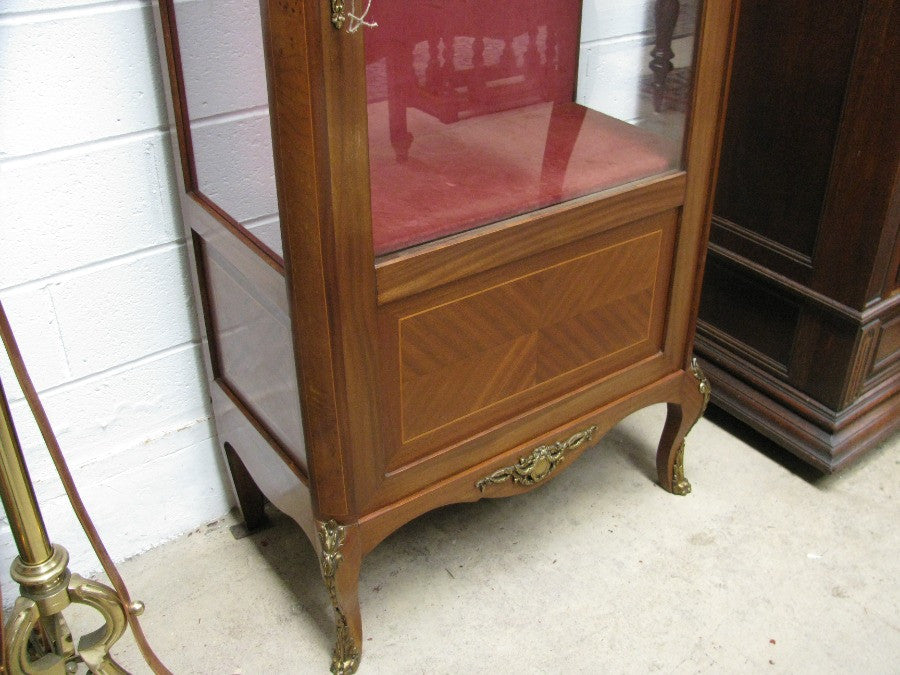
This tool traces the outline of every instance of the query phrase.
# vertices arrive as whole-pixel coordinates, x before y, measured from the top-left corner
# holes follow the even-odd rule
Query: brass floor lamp
[[[103,675],[126,673],[110,656],[109,650],[130,625],[141,652],[153,671],[159,675],[170,674],[151,650],[136,618],[143,610],[143,603],[132,602],[122,581],[86,512],[66,466],[60,449],[26,370],[3,308],[0,302],[0,335],[16,375],[43,436],[73,508],[114,588],[69,572],[67,550],[58,544],[51,544],[27,469],[6,396],[0,380],[0,495],[19,555],[12,564],[11,576],[20,586],[21,592],[6,623],[2,643],[5,667],[9,673],[60,675],[75,672],[81,662],[93,673]],[[63,613],[72,604],[88,605],[100,613],[104,625],[82,637],[76,646]]]
[[[50,542],[26,467],[3,388],[0,382],[0,494],[19,554],[11,568],[11,577],[20,584],[21,592],[7,621],[5,633],[10,672],[61,674],[74,671],[78,662],[84,662],[93,673],[126,673],[109,657],[109,649],[123,634],[127,624],[126,613],[113,589],[70,572],[68,568],[69,555],[64,547]],[[72,603],[88,605],[99,611],[105,622],[101,628],[82,637],[77,648],[62,612]],[[39,642],[31,639],[39,625],[44,639]]]

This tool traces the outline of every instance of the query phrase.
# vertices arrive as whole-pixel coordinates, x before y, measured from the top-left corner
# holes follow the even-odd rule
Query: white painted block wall
[[[225,514],[230,496],[215,445],[185,264],[150,2],[131,0],[0,0],[0,293],[28,365],[87,505],[114,559],[125,559]],[[4,355],[0,354],[0,370],[51,538],[67,547],[72,555],[71,569],[86,575],[99,568],[75,521]],[[0,528],[0,569],[7,601],[14,595],[7,571],[15,551],[5,519]]]

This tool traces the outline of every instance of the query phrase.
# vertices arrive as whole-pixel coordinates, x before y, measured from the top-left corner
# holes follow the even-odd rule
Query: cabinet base
[[[710,384],[695,361],[688,370],[677,371],[558,429],[436,483],[389,506],[362,516],[345,516],[342,522],[317,517],[311,507],[311,495],[305,478],[301,479],[269,445],[253,426],[241,421],[242,412],[226,396],[214,396],[220,438],[227,437],[225,452],[239,504],[250,527],[260,525],[264,495],[277,507],[294,519],[308,535],[320,556],[321,571],[334,612],[336,635],[331,667],[333,675],[349,675],[357,670],[362,652],[362,628],[358,594],[358,578],[364,556],[389,534],[422,513],[446,504],[509,496],[530,490],[557,475],[556,465],[569,466],[593,443],[628,415],[651,404],[667,403],[667,417],[656,453],[659,484],[674,495],[687,495],[691,489],[684,472],[685,438],[702,415],[709,400]]]
[[[700,355],[698,359],[712,386],[712,403],[762,434],[823,473],[831,473],[841,470],[887,439],[900,428],[900,417],[897,413],[900,406],[900,391],[879,400],[874,398],[870,406],[847,421],[835,414],[829,430],[802,416],[795,410],[767,395],[758,388],[736,377]]]

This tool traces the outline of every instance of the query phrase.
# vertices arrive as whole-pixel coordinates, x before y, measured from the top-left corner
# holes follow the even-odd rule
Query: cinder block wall
[[[216,449],[188,285],[174,183],[150,1],[127,0],[0,0],[0,293],[28,365],[88,507],[113,557],[122,560],[225,514],[230,498]],[[72,515],[4,355],[0,354],[0,369],[51,538],[70,549],[73,571],[88,575],[99,568]],[[13,593],[7,572],[15,551],[5,519],[0,528],[0,569],[7,601]]]

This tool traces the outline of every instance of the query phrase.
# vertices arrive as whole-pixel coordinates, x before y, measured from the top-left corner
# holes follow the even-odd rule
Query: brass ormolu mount
[[[331,21],[335,28],[339,30],[342,28],[346,20],[346,16],[344,10],[344,4],[343,0],[331,0],[331,8],[332,12]]]
[[[493,484],[498,484],[508,481],[528,487],[536,484],[547,478],[564,458],[567,451],[574,449],[591,440],[597,429],[596,425],[575,434],[565,441],[561,441],[550,445],[542,445],[526,456],[520,458],[516,464],[500,469],[476,482],[476,487],[483,493],[487,487]]]
[[[691,483],[685,478],[684,469],[685,442],[683,440],[674,459],[673,470],[672,493],[683,497],[691,492]],[[711,387],[709,381],[700,367],[697,359],[693,358],[690,365],[691,373],[697,381],[698,388],[702,398],[701,409],[689,432],[704,414],[711,398]]]
[[[11,577],[20,584],[21,595],[16,601],[6,624],[5,638],[11,673],[62,675],[75,672],[79,663],[84,663],[93,674],[115,675],[127,673],[110,656],[109,649],[124,633],[127,622],[127,613],[140,614],[144,608],[138,601],[126,608],[111,588],[69,572],[68,565],[69,555],[62,546],[50,544],[15,430],[7,401],[0,382],[0,494],[19,554],[11,566]],[[70,630],[62,612],[73,603],[90,606],[101,614],[104,624],[96,630],[83,636],[76,647]],[[36,630],[44,639],[33,640]]]
[[[338,569],[343,559],[342,547],[346,538],[346,527],[332,519],[326,522],[318,522],[318,534],[322,550],[320,563],[322,573],[335,615],[336,631],[336,639],[332,658],[331,671],[332,675],[352,675],[358,669],[361,655],[351,635],[346,616],[340,606],[336,580]]]

